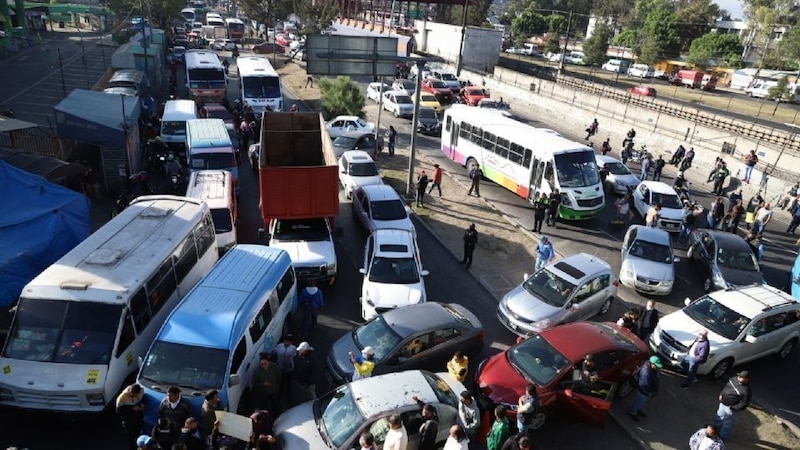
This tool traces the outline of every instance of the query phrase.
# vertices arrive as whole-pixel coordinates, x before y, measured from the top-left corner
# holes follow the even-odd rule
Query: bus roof
[[[227,206],[227,201],[226,196],[230,191],[232,182],[232,176],[230,172],[225,170],[200,170],[191,174],[187,189],[186,196],[199,199],[205,201],[211,209],[222,206],[223,207]]]
[[[240,78],[247,77],[256,77],[260,76],[269,77],[277,77],[279,76],[267,58],[255,56],[244,56],[236,59],[237,68]]]
[[[201,49],[194,49],[192,50],[187,50],[185,54],[185,63],[188,70],[202,68],[207,68],[225,70],[215,52]]]
[[[165,105],[163,115],[162,114],[163,120],[169,120],[174,117],[177,116],[183,119],[192,118],[197,118],[197,107],[195,102],[191,100],[182,100],[168,100]]]
[[[285,273],[291,266],[291,260],[285,251],[261,245],[240,244],[235,246],[224,255],[211,270],[183,299],[171,314],[160,331],[156,340],[214,348],[232,349],[236,343],[231,341],[243,335]]]
[[[174,251],[174,246],[196,226],[207,211],[207,206],[200,200],[174,196],[146,196],[138,198],[123,211],[31,281],[23,290],[21,297],[37,299],[90,301],[113,304],[125,304],[128,298],[143,280],[147,280]]]
[[[236,24],[240,24],[244,25],[244,22],[237,18],[226,18],[225,20],[226,24],[232,24],[230,23]]]
[[[219,119],[206,118],[204,119],[192,119],[186,121],[186,134],[187,148],[216,148],[225,146],[232,147],[230,136],[223,120]]]

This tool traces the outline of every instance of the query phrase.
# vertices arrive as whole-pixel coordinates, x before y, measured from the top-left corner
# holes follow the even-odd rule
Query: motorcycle
[[[632,150],[629,161],[636,163],[641,163],[645,158],[649,154],[645,145],[643,144],[639,150]]]

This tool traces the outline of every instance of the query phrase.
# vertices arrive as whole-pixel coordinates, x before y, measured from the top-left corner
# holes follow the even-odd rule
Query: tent
[[[4,193],[1,202],[3,214],[0,218],[0,272],[0,307],[7,307],[15,303],[25,285],[87,237],[90,231],[89,200],[81,194],[47,181],[43,178],[0,161],[0,192]]]

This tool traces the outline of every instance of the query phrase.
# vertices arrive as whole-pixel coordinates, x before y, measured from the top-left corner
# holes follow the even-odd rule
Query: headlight
[[[335,272],[336,270],[336,263],[328,263],[327,265],[326,263],[325,269],[330,273]]]
[[[545,319],[540,321],[535,322],[534,321],[532,325],[536,328],[541,329],[545,329],[549,328],[552,324],[552,320],[550,319]]]
[[[566,206],[570,206],[573,204],[572,203],[569,196],[565,193],[561,193],[561,203]]]
[[[105,405],[105,401],[104,397],[102,393],[97,393],[93,394],[88,394],[87,396],[87,400],[90,406],[100,406]]]
[[[660,283],[664,286],[672,286],[673,284],[673,280],[664,280]]]

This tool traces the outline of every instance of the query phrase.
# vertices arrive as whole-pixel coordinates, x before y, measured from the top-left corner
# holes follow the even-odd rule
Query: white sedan
[[[367,152],[360,150],[352,150],[344,153],[339,159],[339,180],[345,192],[346,199],[352,198],[353,191],[358,188],[363,186],[383,184],[378,168],[373,160]]]
[[[377,103],[380,103],[380,98],[381,92],[387,92],[393,89],[389,84],[385,83],[377,82],[371,82],[367,87],[366,95],[368,99],[372,100]]]
[[[407,117],[409,118],[413,116],[414,109],[414,105],[409,94],[403,91],[390,91],[384,93],[383,102],[383,109],[391,113],[396,117]]]
[[[325,125],[332,140],[349,131],[373,132],[375,128],[375,124],[371,122],[367,122],[363,119],[357,116],[348,116],[344,115],[335,117]]]
[[[231,51],[235,48],[235,43],[229,39],[215,39],[212,45],[212,49],[220,51],[224,50],[227,51]]]
[[[663,182],[649,181],[642,181],[633,193],[633,206],[644,219],[651,206],[657,204],[661,206],[657,222],[658,227],[669,232],[676,232],[680,231],[683,213],[683,209],[682,204],[675,190],[669,185]]]

